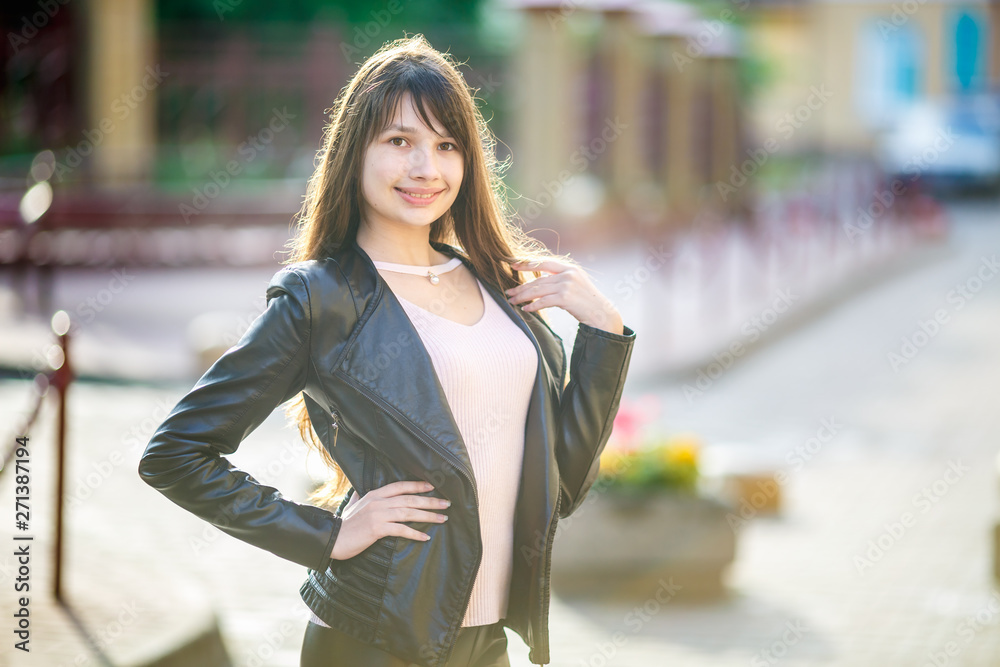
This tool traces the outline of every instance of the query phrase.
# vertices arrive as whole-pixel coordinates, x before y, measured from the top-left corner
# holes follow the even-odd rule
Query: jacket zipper
[[[378,463],[376,456],[373,452],[367,452],[365,458],[365,466],[363,475],[365,486],[369,491],[374,487],[374,480]],[[333,448],[337,443],[337,438],[340,428],[341,416],[338,410],[333,410],[332,413],[333,420],[330,425],[333,429]]]
[[[553,546],[553,539],[561,503],[561,491],[557,495],[557,500],[553,514],[548,527],[547,542],[544,553],[544,574],[542,592],[542,604],[539,609],[538,624],[541,630],[539,645],[545,647],[545,652],[549,653],[549,640],[548,623],[544,622],[549,610],[550,584],[551,554]],[[561,355],[561,369],[563,373],[560,382],[565,379],[566,350],[562,345],[562,340],[537,313],[532,313],[536,320],[540,322],[560,341]],[[521,319],[530,337],[534,337],[526,320],[522,315]],[[544,359],[544,355],[540,347],[536,344],[539,355]]]
[[[349,376],[343,375],[344,379],[378,405],[393,419],[416,437],[430,446],[444,456],[456,463],[456,467],[469,480],[474,492],[475,503],[478,512],[479,503],[477,488],[472,475],[466,469],[463,463],[449,451],[443,448],[434,440],[418,432],[396,415],[396,409],[378,396]],[[458,627],[461,622],[460,618],[459,623],[451,629],[451,637],[439,664],[445,665],[456,643]],[[467,588],[465,605],[462,609],[467,609],[472,594],[472,584]],[[477,568],[481,561],[482,555],[480,546],[480,552],[477,558]]]
[[[333,429],[333,441],[332,446],[335,447],[337,443],[337,438],[339,431],[339,426],[340,416],[338,411],[334,410],[332,413],[333,420],[330,425]]]
[[[367,469],[365,476],[366,489],[370,491],[374,488],[374,483],[376,468],[378,464],[376,455],[373,451],[368,451],[365,458]]]
[[[542,602],[543,603],[539,613],[538,622],[541,632],[542,637],[540,642],[545,648],[547,654],[549,651],[548,623],[545,622],[548,613],[550,592],[549,588],[550,582],[551,554],[553,546],[554,530],[557,524],[557,520],[561,503],[561,492],[557,492],[557,500],[554,512],[549,526],[547,543],[545,553],[545,557]]]

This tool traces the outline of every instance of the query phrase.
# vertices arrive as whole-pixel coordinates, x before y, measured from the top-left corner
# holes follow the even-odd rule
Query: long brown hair
[[[295,234],[287,245],[291,254],[282,264],[324,258],[335,248],[352,242],[360,224],[363,200],[361,177],[367,147],[391,122],[405,92],[411,93],[414,105],[429,128],[428,108],[453,138],[464,158],[464,175],[457,197],[450,209],[430,225],[429,240],[452,244],[466,256],[478,277],[505,289],[521,284],[526,276],[510,267],[511,262],[553,259],[578,266],[569,256],[554,254],[515,224],[507,200],[507,189],[501,177],[510,162],[498,162],[495,153],[496,140],[475,103],[474,92],[467,84],[450,55],[433,49],[421,33],[386,43],[368,59],[338,95],[318,153],[318,165],[309,182],[303,206],[297,217]],[[350,482],[315,435],[301,393],[289,404],[285,414],[294,420],[304,441],[316,449],[336,475],[309,495],[310,502],[333,507],[346,491]]]

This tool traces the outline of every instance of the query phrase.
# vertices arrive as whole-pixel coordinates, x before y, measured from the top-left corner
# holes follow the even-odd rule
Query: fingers
[[[397,536],[419,541],[426,541],[430,539],[430,535],[422,532],[402,523],[388,522],[383,525],[384,536]]]
[[[515,287],[505,290],[509,302],[514,305],[533,299],[554,295],[560,292],[560,286],[553,282],[540,282],[544,279],[540,279]]]
[[[558,273],[566,269],[567,265],[554,260],[539,260],[537,261],[518,261],[511,264],[512,268],[518,271],[528,272],[533,271],[541,271],[551,273]]]
[[[537,311],[549,307],[559,305],[560,301],[555,295],[551,295],[536,299],[530,303],[525,304],[520,308],[524,311]]]
[[[371,490],[370,493],[376,493],[381,497],[387,498],[397,496],[404,494],[412,494],[423,493],[433,490],[433,485],[428,482],[420,480],[404,480],[389,483]]]
[[[431,511],[432,510],[443,510],[450,506],[450,501],[441,498],[424,496],[407,495],[394,498],[394,504],[389,508],[390,514],[390,520],[398,522],[403,521],[417,521],[442,523],[448,519],[447,514]]]
[[[527,260],[523,260],[521,261],[517,261],[510,264],[511,268],[517,271],[526,272],[539,270],[540,262]]]
[[[433,490],[433,485],[423,481],[398,481],[373,489],[369,494],[376,494],[380,501],[379,520],[386,535],[394,535],[422,541],[428,540],[431,536],[404,524],[408,522],[445,523],[449,517],[445,514],[432,511],[445,509],[452,504],[448,500],[434,496],[414,495]]]
[[[386,509],[386,520],[383,525],[388,534],[400,536],[423,541],[429,540],[431,536],[405,524],[405,522],[420,522],[441,524],[448,520],[448,515],[420,509],[410,506],[399,506]],[[406,498],[429,502],[424,506],[433,507],[439,507],[438,503],[439,499],[416,496],[407,496]]]
[[[430,536],[407,526],[400,524],[395,524],[397,532],[392,533],[392,534],[418,541],[429,541]]]
[[[397,507],[392,510],[391,520],[397,522],[415,522],[444,523],[449,517],[445,514],[409,507]]]

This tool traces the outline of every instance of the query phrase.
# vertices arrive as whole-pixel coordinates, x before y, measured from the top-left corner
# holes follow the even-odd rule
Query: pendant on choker
[[[440,274],[453,270],[462,263],[458,257],[454,257],[443,263],[430,266],[422,265],[413,265],[374,260],[373,263],[377,269],[422,276],[426,277],[432,285],[438,285],[440,282]]]

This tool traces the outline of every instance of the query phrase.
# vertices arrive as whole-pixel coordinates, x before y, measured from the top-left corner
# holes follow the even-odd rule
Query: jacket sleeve
[[[139,477],[170,500],[232,536],[309,568],[324,570],[328,563],[342,520],[326,509],[285,499],[277,489],[262,484],[225,458],[280,405],[304,389],[310,361],[311,310],[308,289],[303,279],[294,269],[283,268],[272,277],[266,292],[267,305],[235,346],[226,351],[207,371],[171,411],[149,440],[138,466]]]
[[[559,437],[556,444],[556,455],[560,476],[560,519],[568,517],[579,507],[598,475],[600,455],[610,437],[613,421],[617,413],[635,339],[635,332],[626,325],[623,334],[612,333],[580,322],[571,357],[569,379],[561,395],[558,419]]]

